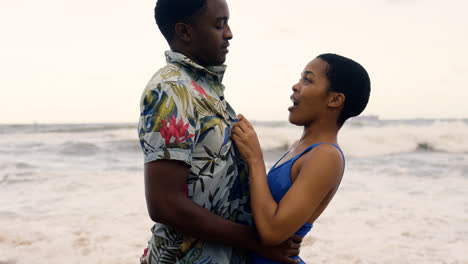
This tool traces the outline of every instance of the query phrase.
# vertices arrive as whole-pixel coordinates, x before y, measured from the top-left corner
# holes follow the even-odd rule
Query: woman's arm
[[[152,220],[158,222],[169,225],[189,235],[213,242],[225,244],[254,251],[263,256],[282,263],[296,264],[297,261],[288,257],[298,255],[298,250],[301,240],[295,237],[284,243],[277,246],[261,245],[255,230],[247,226],[232,222],[217,215],[200,206],[187,198],[184,192],[184,188],[189,171],[187,166],[183,163],[176,161],[160,160],[145,164],[144,175],[145,173],[145,189],[148,211]]]
[[[281,243],[297,231],[304,223],[308,221],[327,195],[334,190],[340,179],[342,171],[342,158],[337,149],[328,144],[319,145],[304,155],[298,174],[294,182],[279,204],[275,202],[269,189],[263,157],[256,134],[249,122],[240,114],[239,121],[233,129],[232,136],[242,156],[248,165],[251,196],[251,202],[255,223],[263,244],[273,245]]]

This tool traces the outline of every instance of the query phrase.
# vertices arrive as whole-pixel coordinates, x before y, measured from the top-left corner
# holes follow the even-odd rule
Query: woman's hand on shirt
[[[238,117],[238,122],[234,124],[232,131],[232,137],[244,161],[251,165],[255,163],[264,163],[262,151],[259,143],[257,135],[254,129],[250,123],[243,115],[239,114]]]

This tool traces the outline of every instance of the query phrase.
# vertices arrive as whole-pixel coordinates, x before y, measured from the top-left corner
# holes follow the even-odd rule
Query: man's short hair
[[[348,58],[335,54],[322,54],[317,57],[328,63],[326,75],[329,82],[329,91],[333,91],[345,94],[345,99],[344,106],[337,120],[339,126],[342,126],[347,119],[358,115],[365,109],[369,100],[370,92],[371,89],[369,76],[366,70],[358,63]]]
[[[193,23],[193,17],[201,12],[206,6],[206,0],[158,0],[155,7],[155,19],[158,26],[165,39],[170,43],[172,42],[175,32],[174,28],[176,24],[180,22],[187,23]]]

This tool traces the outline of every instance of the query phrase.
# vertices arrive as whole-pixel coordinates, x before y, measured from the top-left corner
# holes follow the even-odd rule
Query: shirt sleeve
[[[192,156],[194,141],[199,133],[197,129],[198,124],[191,94],[184,85],[178,82],[163,82],[152,85],[150,83],[142,95],[140,106],[140,115],[138,128],[139,132],[139,139],[144,155],[144,163],[160,160],[176,160],[184,162],[190,166],[192,165]]]

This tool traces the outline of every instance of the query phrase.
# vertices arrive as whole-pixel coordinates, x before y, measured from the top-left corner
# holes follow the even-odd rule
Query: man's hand
[[[281,263],[290,264],[295,264],[299,262],[299,260],[295,260],[290,257],[299,255],[300,250],[300,246],[302,242],[302,236],[294,235],[279,245],[275,246],[265,246],[261,248],[257,253],[267,258]]]

